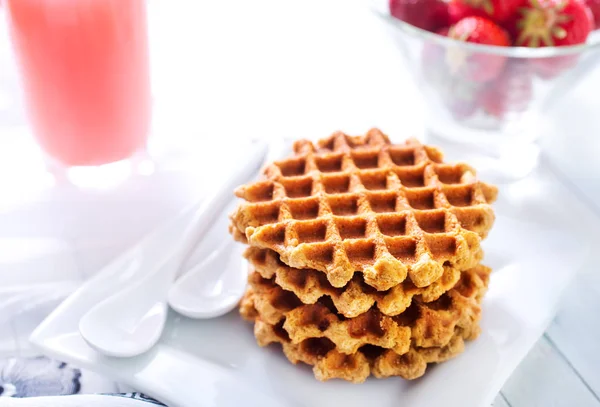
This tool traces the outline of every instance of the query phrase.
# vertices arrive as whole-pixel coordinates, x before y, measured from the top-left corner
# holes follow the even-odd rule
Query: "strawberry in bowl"
[[[463,6],[465,9],[463,17],[470,15],[478,15],[500,23],[506,21],[516,14],[518,8],[523,4],[523,0],[456,0],[455,3]]]
[[[435,31],[448,25],[449,24],[447,6],[445,2],[441,0],[405,0],[401,1],[390,1],[390,11],[391,15],[398,19],[406,22],[416,27],[431,31]]]
[[[459,73],[469,79],[476,82],[486,82],[499,76],[503,69],[506,61],[506,57],[499,55],[494,55],[472,54],[459,48],[450,48],[447,53],[447,59],[452,66],[450,67],[454,72]],[[455,40],[491,46],[506,47],[510,46],[511,41],[509,35],[505,30],[489,19],[482,17],[466,17],[461,20],[451,27],[448,32],[448,37]]]
[[[528,0],[519,10],[510,23],[510,28],[514,34],[516,46],[520,46],[536,48],[541,47],[556,47],[576,45],[584,43],[594,28],[594,18],[590,8],[581,0]],[[545,79],[550,79],[559,75],[577,64],[578,54],[548,58],[532,59],[531,63],[536,74]]]
[[[595,29],[599,29],[600,27],[600,0],[586,0],[585,2],[586,4],[589,8],[593,16]]]
[[[495,145],[514,143],[531,145],[540,136],[539,125],[546,113],[545,109],[560,92],[552,92],[559,84],[566,89],[585,78],[591,67],[600,62],[600,0],[373,0],[376,12],[388,23],[389,31],[397,41],[423,95],[427,129],[439,136],[463,143]]]

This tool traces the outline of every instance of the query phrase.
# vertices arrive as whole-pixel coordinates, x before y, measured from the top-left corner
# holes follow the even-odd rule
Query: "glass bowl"
[[[386,1],[372,2],[374,11],[388,23],[389,31],[398,45],[423,97],[425,108],[425,125],[428,136],[449,142],[463,151],[467,151],[499,182],[522,178],[531,172],[538,162],[539,152],[536,141],[543,133],[544,118],[550,108],[600,63],[600,31],[592,32],[586,44],[574,46],[537,48],[488,46],[459,41],[420,29],[391,16]]]

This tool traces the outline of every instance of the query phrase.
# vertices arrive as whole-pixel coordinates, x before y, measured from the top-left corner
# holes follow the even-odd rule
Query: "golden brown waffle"
[[[338,352],[350,355],[356,353],[363,345],[372,345],[391,350],[400,355],[408,352],[411,344],[418,347],[443,347],[449,344],[456,329],[460,329],[467,338],[474,338],[479,334],[480,302],[487,287],[490,269],[484,266],[477,266],[476,268],[463,272],[459,281],[454,288],[434,302],[427,303],[417,300],[403,313],[394,317],[384,315],[375,307],[356,317],[348,319],[338,314],[335,305],[325,300],[319,300],[316,304],[304,305],[292,292],[284,290],[272,281],[264,279],[257,273],[252,273],[249,278],[250,286],[241,311],[243,316],[248,318],[248,303],[256,313],[248,319],[258,318],[265,323],[274,326],[280,324],[287,333],[291,342],[297,345],[308,339],[326,338],[334,344]]]
[[[236,194],[244,200],[231,216],[235,237],[257,247],[272,249],[280,255],[283,262],[295,268],[310,268],[325,272],[328,280],[335,287],[343,287],[353,278],[355,271],[363,271],[365,283],[381,291],[389,289],[403,282],[408,276],[416,287],[425,287],[438,280],[444,272],[444,264],[460,269],[474,267],[481,256],[480,239],[486,236],[494,221],[494,214],[490,205],[496,198],[497,188],[476,180],[474,170],[465,164],[443,164],[441,151],[412,139],[401,145],[392,145],[383,133],[373,128],[365,137],[351,137],[339,132],[315,144],[305,140],[294,143],[295,156],[266,166],[264,180],[238,188]]]
[[[244,254],[253,268],[265,279],[274,279],[275,284],[287,291],[293,292],[303,304],[314,304],[321,298],[325,296],[330,297],[338,312],[348,319],[368,311],[374,304],[385,315],[394,316],[402,313],[410,306],[414,297],[418,296],[422,302],[432,302],[451,289],[458,281],[460,277],[460,271],[450,266],[445,266],[443,276],[426,288],[418,288],[412,282],[408,280],[384,292],[380,292],[366,284],[360,274],[356,274],[352,280],[343,288],[335,288],[327,280],[324,273],[315,270],[291,268],[281,261],[278,254],[268,249],[249,247]]]
[[[241,313],[248,320],[255,321],[254,332],[259,346],[266,346],[271,343],[280,343],[287,358],[294,364],[301,362],[312,365],[315,377],[319,380],[324,381],[336,378],[342,379],[355,383],[363,383],[371,373],[378,378],[398,376],[408,380],[416,379],[424,374],[428,363],[437,363],[445,361],[461,353],[464,348],[464,339],[473,339],[472,333],[467,333],[458,328],[445,346],[441,347],[426,347],[411,346],[406,352],[399,354],[392,350],[370,345],[363,346],[356,352],[350,355],[339,352],[333,342],[326,338],[308,338],[294,345],[281,322],[275,325],[268,324],[260,319],[259,313],[254,307],[251,293],[242,300]]]

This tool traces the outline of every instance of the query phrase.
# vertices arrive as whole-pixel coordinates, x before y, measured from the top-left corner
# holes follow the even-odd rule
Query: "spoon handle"
[[[173,261],[176,269],[179,270],[184,263],[195,250],[199,242],[209,229],[226,204],[230,201],[234,188],[246,182],[251,176],[255,174],[262,164],[269,148],[266,143],[258,140],[248,151],[247,159],[241,164],[233,175],[223,182],[215,192],[208,196],[195,213],[184,233],[184,242],[179,248],[174,255]]]

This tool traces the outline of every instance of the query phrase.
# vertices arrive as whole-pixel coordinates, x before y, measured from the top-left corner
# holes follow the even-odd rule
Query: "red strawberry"
[[[595,25],[595,29],[600,29],[600,0],[585,0],[586,5],[590,8],[590,12],[591,11],[594,18]]]
[[[478,10],[468,6],[461,2],[461,0],[451,0],[448,4],[448,8],[449,24],[453,25],[464,18],[474,16],[485,17],[486,13],[482,10]]]
[[[453,48],[448,48],[446,58],[452,72],[457,73],[470,80],[477,82],[487,82],[497,77],[503,69],[506,58],[500,55],[491,55],[487,53],[479,52],[471,52],[455,47]],[[508,34],[500,27],[488,19],[481,17],[466,17],[450,28],[449,37],[461,41],[465,41],[479,44],[509,47],[511,42]]]
[[[580,0],[529,0],[525,7],[519,8],[519,13],[514,23],[516,34],[515,45],[533,47],[565,46],[584,43],[594,26],[593,17],[589,8]],[[578,54],[547,58],[538,58],[531,61],[532,68],[538,76],[544,79],[551,79],[559,75],[577,64],[579,56]]]
[[[446,3],[442,0],[389,0],[389,6],[391,15],[416,27],[430,31],[434,31],[442,27],[449,25],[448,16],[448,8]]]
[[[431,31],[436,31],[443,27],[450,27],[448,9],[448,5],[447,1],[443,0],[438,0],[431,3],[434,3],[430,6],[432,7],[431,18],[432,22],[433,22]]]
[[[510,40],[508,35],[505,30],[487,18],[480,17],[474,16],[476,17],[468,17],[461,20],[451,28],[449,33],[450,37],[458,40],[470,42],[487,45],[504,46],[510,46]]]
[[[499,119],[503,119],[507,113],[521,113],[527,110],[533,95],[533,76],[530,67],[525,60],[514,59],[508,62],[506,67],[500,76],[493,81],[489,83],[485,90],[481,92],[479,102],[485,112]]]
[[[437,34],[443,36],[447,36],[449,35],[450,27],[443,27],[437,30],[436,31]]]
[[[581,0],[529,0],[524,6],[519,8],[517,17],[514,22],[517,34],[515,40],[517,46],[537,47],[558,46],[564,46],[584,43],[594,26],[592,12]]]
[[[496,22],[501,23],[508,19],[516,12],[518,8],[525,0],[456,0],[459,2],[481,13]]]

